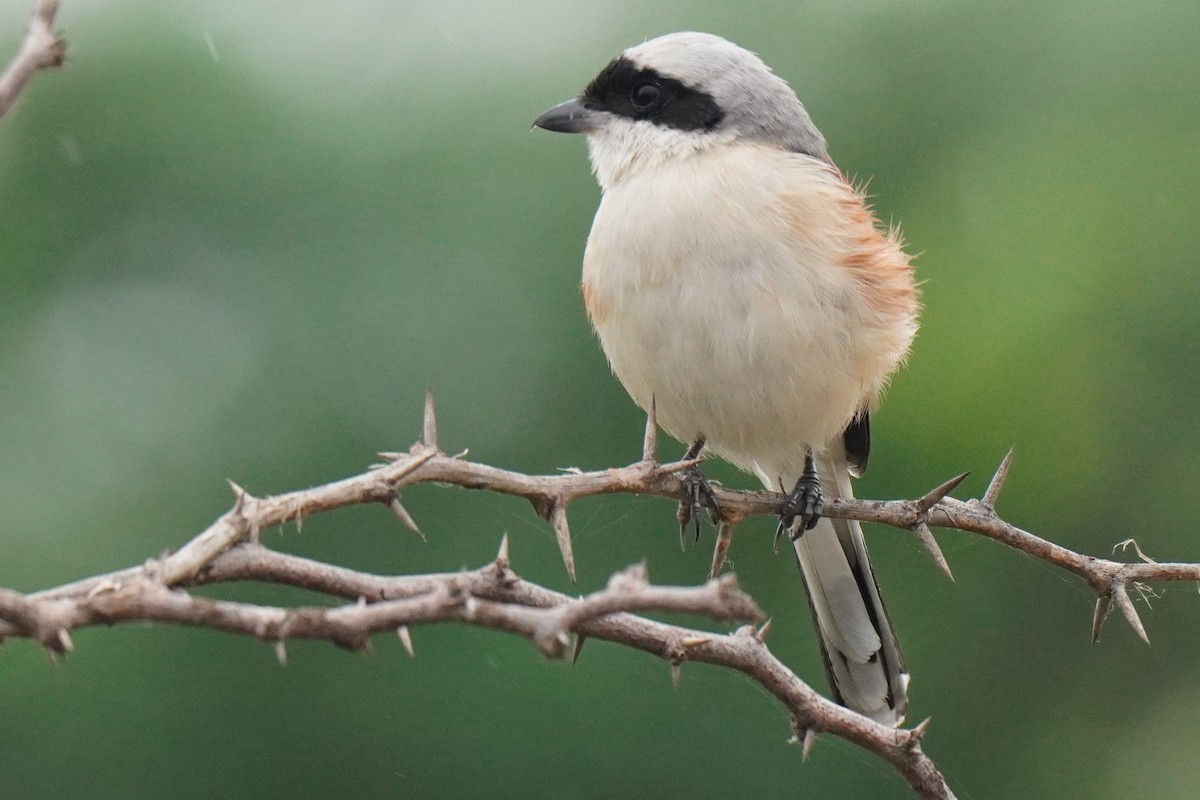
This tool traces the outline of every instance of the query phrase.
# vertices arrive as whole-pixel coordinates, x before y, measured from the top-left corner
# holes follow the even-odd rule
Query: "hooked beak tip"
[[[570,133],[590,133],[598,127],[600,120],[600,112],[587,108],[577,97],[557,105],[540,115],[533,123],[531,128],[539,128],[553,132]]]

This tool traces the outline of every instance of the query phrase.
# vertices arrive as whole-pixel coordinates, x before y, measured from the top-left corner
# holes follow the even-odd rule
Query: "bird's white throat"
[[[643,121],[637,121],[613,116],[601,127],[588,135],[589,156],[595,176],[601,188],[606,190],[640,170],[652,169],[666,162],[677,160],[733,142],[735,133],[719,133],[680,130]]]

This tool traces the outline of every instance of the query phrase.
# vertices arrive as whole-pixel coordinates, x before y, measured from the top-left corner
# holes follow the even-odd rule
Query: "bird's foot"
[[[788,529],[790,537],[793,541],[815,526],[820,517],[823,506],[823,494],[811,455],[806,461],[803,474],[785,500],[780,511],[780,520],[775,537],[776,543],[783,532]]]
[[[719,504],[709,481],[696,464],[681,471],[680,476],[684,491],[684,498],[680,503],[677,515],[679,522],[680,539],[681,547],[686,548],[686,530],[689,523],[694,524],[695,538],[699,542],[701,530],[700,520],[704,507],[709,508],[710,518],[714,525],[719,523],[721,516]],[[690,460],[698,458],[705,441],[700,439],[690,447],[683,460]]]

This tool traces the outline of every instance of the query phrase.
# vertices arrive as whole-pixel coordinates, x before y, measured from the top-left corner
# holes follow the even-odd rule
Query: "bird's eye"
[[[630,98],[631,102],[636,109],[641,110],[647,110],[659,98],[661,90],[657,85],[647,82],[643,82],[634,87],[631,93]]]

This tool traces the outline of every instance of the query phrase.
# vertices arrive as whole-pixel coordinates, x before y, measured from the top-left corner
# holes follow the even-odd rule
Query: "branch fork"
[[[37,0],[31,13],[26,35],[18,52],[0,76],[0,119],[12,109],[32,78],[40,71],[61,67],[65,61],[67,44],[55,34],[55,20],[58,9],[58,0]]]

